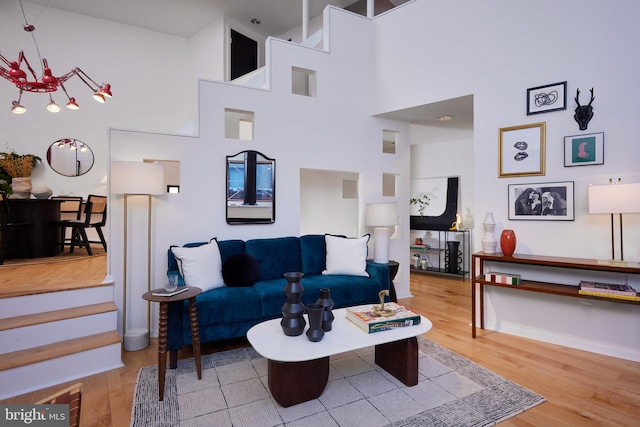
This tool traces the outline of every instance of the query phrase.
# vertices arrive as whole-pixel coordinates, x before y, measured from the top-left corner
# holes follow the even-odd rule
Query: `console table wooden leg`
[[[198,379],[201,380],[202,379],[201,366],[201,353],[199,333],[198,317],[197,315],[196,298],[193,297],[189,299],[190,320],[192,337],[192,344],[194,355]]]
[[[163,401],[165,381],[166,365],[167,343],[168,321],[168,302],[160,302],[159,321],[159,328],[158,351],[158,386],[159,400]]]
[[[297,362],[281,362],[268,360],[268,380],[269,388],[274,398],[281,406],[286,407],[318,398],[324,390],[328,381],[329,371],[329,357],[322,358],[309,361]]]
[[[407,386],[413,386],[418,384],[418,346],[416,337],[406,339],[384,344],[375,345],[375,363],[384,369]]]

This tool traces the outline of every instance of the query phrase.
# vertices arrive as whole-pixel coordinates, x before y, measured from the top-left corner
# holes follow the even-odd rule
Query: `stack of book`
[[[579,294],[609,298],[626,299],[624,300],[640,301],[640,297],[634,288],[629,285],[622,285],[602,283],[587,281],[581,281],[580,284]]]
[[[516,285],[520,285],[521,276],[517,274],[504,273],[498,272],[486,272],[485,275],[485,281],[502,284]]]
[[[373,313],[374,305],[372,304],[350,307],[346,308],[346,318],[367,333],[371,333],[420,324],[421,316],[403,306],[391,302],[385,304],[385,308],[395,310],[395,314],[389,317],[377,316]]]

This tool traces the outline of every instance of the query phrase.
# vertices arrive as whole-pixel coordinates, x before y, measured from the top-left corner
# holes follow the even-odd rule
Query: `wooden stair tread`
[[[102,347],[122,342],[118,333],[116,330],[74,339],[59,342],[0,355],[0,371],[7,370],[23,366],[37,363]]]
[[[117,311],[117,306],[112,302],[105,302],[96,304],[83,306],[40,313],[31,314],[2,319],[0,326],[0,331],[13,329],[64,320],[74,318],[104,313],[113,311]]]

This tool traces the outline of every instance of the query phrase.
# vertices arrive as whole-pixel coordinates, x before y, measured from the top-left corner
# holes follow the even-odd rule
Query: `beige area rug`
[[[92,257],[105,256],[106,252],[101,244],[91,245],[92,253],[90,257],[85,248],[75,248],[73,253],[69,253],[69,248],[65,248],[65,251],[52,257],[27,258],[11,259],[5,259],[3,266],[35,265],[44,264],[89,258]]]
[[[459,426],[490,426],[517,415],[545,401],[542,397],[423,337],[418,337],[420,353],[419,364],[419,384],[408,388],[375,364],[373,347],[331,357],[329,383],[321,396],[317,399],[286,408],[281,407],[272,398],[267,385],[267,361],[249,347],[202,356],[202,379],[198,382],[193,359],[178,361],[178,369],[167,371],[164,402],[158,401],[157,366],[145,367],[139,371],[133,405],[131,427],[169,426],[266,427],[282,426],[327,427],[334,426],[371,427],[394,426],[431,426],[436,427]]]

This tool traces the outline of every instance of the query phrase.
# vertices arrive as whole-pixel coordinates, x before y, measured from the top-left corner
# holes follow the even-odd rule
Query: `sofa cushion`
[[[233,239],[231,240],[222,240],[217,243],[219,247],[221,256],[223,262],[228,258],[233,255],[239,253],[245,253],[245,241],[237,239]]]
[[[368,234],[360,238],[349,238],[325,234],[326,256],[326,269],[321,273],[325,275],[334,275],[369,276],[366,271],[367,247],[369,239]]]
[[[212,238],[210,243],[195,247],[172,247],[171,250],[173,254],[178,261],[178,267],[183,278],[184,282],[187,286],[195,286],[201,288],[203,292],[220,287],[224,286],[224,281],[222,275],[222,262],[216,238]]]
[[[289,272],[300,272],[302,267],[299,238],[295,237],[284,237],[282,238],[272,238],[248,240],[245,244],[246,253],[250,254],[258,261],[260,273],[259,276],[260,281],[279,279],[284,279],[284,273]]]
[[[304,291],[302,297],[302,302],[306,305],[311,303],[315,303],[320,296],[320,289],[325,288],[330,288],[331,298],[334,302],[334,308],[342,308],[348,306],[379,302],[378,293],[380,290],[379,283],[369,278],[362,276],[319,275],[303,278]]]
[[[210,325],[232,324],[238,322],[249,320],[262,319],[262,310],[260,297],[253,287],[223,287],[212,291],[200,294],[196,297],[196,301],[198,309],[198,321],[201,334]],[[188,319],[188,310],[185,302],[183,327],[187,330],[191,327]]]
[[[259,279],[259,266],[257,260],[251,255],[244,253],[236,253],[224,260],[222,266],[222,274],[224,281],[227,286],[251,286]]]
[[[301,251],[302,267],[302,271],[306,276],[322,274],[322,271],[325,270],[326,261],[325,240],[324,235],[306,235],[299,238]]]

